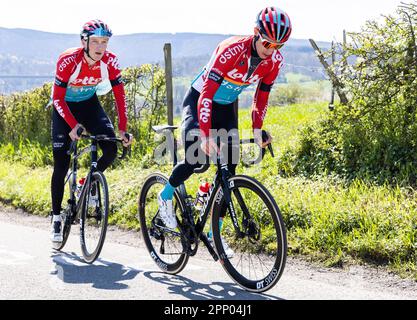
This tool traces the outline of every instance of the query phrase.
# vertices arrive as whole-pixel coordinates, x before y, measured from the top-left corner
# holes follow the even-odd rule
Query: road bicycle
[[[67,201],[67,205],[63,213],[63,241],[53,245],[54,249],[59,251],[63,249],[66,243],[70,233],[72,225],[80,223],[80,242],[84,261],[90,264],[94,262],[98,257],[102,249],[105,239],[107,228],[109,209],[109,197],[107,181],[104,174],[97,170],[97,161],[98,157],[97,148],[98,142],[103,141],[122,143],[121,139],[104,135],[82,135],[83,129],[81,128],[76,132],[82,139],[86,139],[92,141],[90,145],[78,151],[78,145],[77,141],[73,141],[68,152],[72,159],[72,164],[65,181],[65,186],[69,191],[69,198]],[[85,182],[82,186],[77,184],[78,161],[81,156],[89,152],[91,156],[91,166],[85,178]],[[123,152],[119,159],[124,159],[128,152],[128,148],[123,147]]]
[[[223,164],[222,157],[218,155],[216,161],[217,170],[213,182],[201,208],[195,208],[196,200],[188,194],[184,184],[176,188],[173,201],[178,227],[174,230],[167,228],[159,217],[157,196],[168,181],[167,177],[160,173],[154,173],[147,177],[141,190],[138,207],[138,216],[144,241],[152,258],[159,268],[169,274],[177,274],[183,270],[191,256],[195,256],[200,242],[204,244],[215,261],[219,261],[224,269],[235,282],[246,290],[259,293],[271,289],[279,280],[284,270],[287,256],[287,241],[285,225],[278,206],[269,191],[258,181],[252,177],[241,175],[233,175],[229,172],[227,164]],[[168,142],[172,149],[174,166],[177,164],[176,143],[173,133],[177,126],[159,126],[152,129],[160,134],[171,133],[166,136],[172,140]],[[235,251],[233,257],[228,257],[224,249],[223,240]],[[211,215],[212,241],[208,239],[206,223]],[[193,172],[204,173],[211,164],[208,162]],[[254,139],[240,140],[240,144],[255,143]],[[219,226],[219,218],[227,211],[222,227]],[[261,156],[265,156],[265,149],[262,149]],[[272,145],[269,149],[273,157]]]

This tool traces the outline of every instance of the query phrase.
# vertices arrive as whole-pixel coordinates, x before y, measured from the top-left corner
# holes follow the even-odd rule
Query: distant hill
[[[172,43],[174,76],[191,77],[205,64],[218,43],[231,35],[187,33],[170,34],[166,33],[157,34],[144,33],[118,36],[112,38],[109,49],[118,55],[122,67],[152,63],[158,63],[163,64],[163,47],[165,43]],[[14,29],[0,28],[0,76],[9,75],[53,75],[56,61],[60,53],[71,47],[76,47],[80,45],[79,35],[75,34],[60,34],[24,29]],[[307,40],[291,39],[282,51],[287,65],[283,71],[282,76],[287,72],[291,72],[303,74],[315,79],[323,79],[323,73],[317,72],[317,68],[321,68],[312,48]],[[19,90],[26,90],[43,83],[46,79],[20,79],[0,78],[0,93],[8,93]],[[331,44],[321,42],[318,46],[328,48]]]

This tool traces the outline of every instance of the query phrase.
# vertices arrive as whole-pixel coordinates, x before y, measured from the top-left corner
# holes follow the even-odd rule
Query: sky
[[[79,33],[81,27],[86,21],[97,18],[106,22],[115,34],[149,33],[170,33],[189,32],[225,34],[238,34],[243,35],[252,33],[256,14],[266,6],[276,6],[287,12],[292,20],[293,28],[292,38],[305,39],[311,38],[315,40],[328,41],[336,40],[341,41],[344,30],[351,32],[360,31],[361,26],[368,20],[381,18],[381,14],[394,13],[401,0],[282,0],[278,1],[250,0],[153,0],[149,1],[119,0],[82,1],[78,0],[61,1],[53,0],[14,0],[3,3],[0,13],[0,27],[11,28],[24,28],[59,33]],[[408,2],[412,0],[402,0]]]

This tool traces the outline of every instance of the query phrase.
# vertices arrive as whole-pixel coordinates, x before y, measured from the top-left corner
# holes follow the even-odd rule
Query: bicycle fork
[[[232,201],[231,194],[231,188],[234,188],[234,181],[228,181],[231,176],[231,175],[227,168],[227,164],[223,164],[222,166],[221,164],[221,183],[223,194],[224,199],[226,204],[233,223],[233,225],[235,229],[237,238],[243,238],[245,234],[241,231],[236,213],[236,211]]]

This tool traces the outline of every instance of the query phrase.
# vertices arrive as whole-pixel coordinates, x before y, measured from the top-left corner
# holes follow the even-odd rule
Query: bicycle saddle
[[[152,126],[152,128],[155,132],[159,134],[166,130],[168,130],[172,132],[174,132],[178,127],[179,126],[162,125],[160,126]]]

